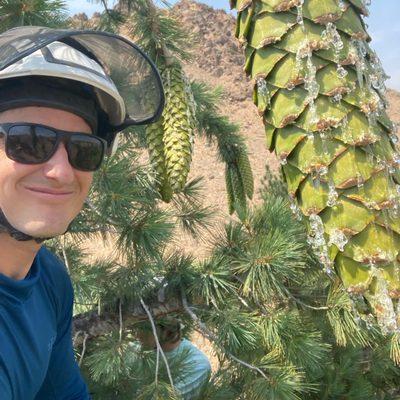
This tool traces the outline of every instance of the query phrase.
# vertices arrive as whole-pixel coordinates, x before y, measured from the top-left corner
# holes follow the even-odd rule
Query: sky
[[[383,65],[385,72],[391,77],[386,82],[387,87],[396,89],[400,91],[400,0],[373,0],[370,9],[370,16],[365,19],[368,26],[368,31],[372,39],[371,46],[377,53]],[[86,0],[66,0],[70,13],[73,14],[80,12],[84,12],[90,17],[94,11],[102,11],[102,6]],[[229,10],[229,0],[202,0],[202,2],[216,8]],[[175,0],[170,0],[171,5],[177,2]],[[113,0],[109,0],[109,4],[113,5]]]

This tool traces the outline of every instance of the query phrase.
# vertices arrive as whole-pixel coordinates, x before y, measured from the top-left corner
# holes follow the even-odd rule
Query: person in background
[[[211,375],[211,367],[210,362],[206,355],[187,339],[182,337],[182,324],[177,318],[169,317],[165,317],[157,320],[156,325],[158,338],[162,349],[171,367],[173,366],[177,367],[178,376],[172,376],[175,388],[184,400],[200,400],[203,389],[207,384]],[[148,321],[137,330],[137,336],[144,350],[157,350],[157,347],[153,332]]]

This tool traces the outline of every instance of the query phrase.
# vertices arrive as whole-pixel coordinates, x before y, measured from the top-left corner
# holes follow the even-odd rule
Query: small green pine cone
[[[248,155],[245,149],[246,148],[242,148],[239,153],[238,158],[238,168],[242,179],[245,192],[248,198],[252,199],[254,192],[254,180],[252,171]]]
[[[246,195],[244,187],[242,178],[238,169],[236,165],[230,165],[230,174],[233,192],[234,194],[234,201],[235,209],[240,219],[243,220],[245,219],[247,212],[247,206]]]
[[[229,214],[233,214],[235,210],[235,201],[233,189],[231,173],[231,168],[227,165],[225,169],[225,176],[226,184],[227,196],[228,204]]]

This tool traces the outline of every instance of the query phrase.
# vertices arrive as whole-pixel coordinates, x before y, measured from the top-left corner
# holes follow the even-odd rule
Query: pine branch
[[[152,0],[145,0],[149,10],[149,14],[151,18],[152,24],[152,31],[161,36],[160,28],[159,24],[158,15],[158,11],[154,4]],[[176,60],[169,49],[168,49],[163,41],[162,41],[160,45],[161,45],[161,51],[165,61],[166,66],[171,66]]]
[[[160,353],[159,348],[157,348],[156,358],[156,362],[155,379],[155,383],[157,386],[158,382],[159,365]]]
[[[120,298],[119,301],[119,322],[120,326],[119,335],[119,340],[121,343],[122,339],[123,326],[122,311],[122,303]]]
[[[161,13],[151,0],[137,0],[131,5],[132,7],[129,17],[129,22],[128,27],[130,34],[146,53],[156,62],[157,66],[170,66],[179,60],[189,60],[191,57],[187,51],[193,41],[190,34],[184,30],[179,22],[172,17]]]
[[[330,308],[326,306],[317,307],[309,305],[303,302],[290,293],[290,292],[287,288],[283,287],[283,288],[285,292],[291,300],[292,300],[300,305],[305,307],[309,309],[316,310],[329,310]]]
[[[197,324],[199,332],[208,339],[215,343],[219,342],[217,336],[206,327],[206,326],[194,312],[190,308],[188,305],[186,296],[183,290],[181,290],[181,294],[182,304],[184,309],[194,322]],[[260,374],[267,380],[269,381],[268,377],[265,374],[262,370],[257,367],[250,364],[238,358],[224,348],[223,349],[224,354],[231,358],[233,360],[249,369],[256,371]]]
[[[110,19],[113,19],[112,15],[110,14],[106,0],[101,0],[101,2],[106,13]]]
[[[76,315],[73,318],[73,326],[74,338],[73,342],[75,347],[81,344],[79,340],[79,334],[84,332],[88,334],[90,339],[106,335],[114,331],[119,331],[121,326],[120,319],[115,313],[107,311],[102,311],[101,316],[98,311],[89,311],[89,312]],[[174,313],[180,312],[182,308],[181,304],[175,299],[169,299],[168,302],[162,303],[157,303],[151,306],[151,312],[154,317],[159,318]],[[147,317],[139,303],[134,305],[130,305],[123,315],[125,323],[125,329],[141,320],[147,320]]]
[[[85,202],[94,213],[99,216],[102,216],[100,212],[89,198],[88,197],[85,201]],[[118,223],[109,217],[108,216],[107,221],[113,226],[118,225]]]
[[[67,256],[65,250],[65,246],[62,246],[62,250],[65,264],[68,271],[70,272],[70,268]]]
[[[218,151],[218,156],[221,161],[225,163],[226,167],[225,171],[226,185],[230,214],[236,211],[240,220],[245,220],[247,215],[247,199],[252,199],[254,190],[254,179],[248,155],[247,147],[243,139],[239,133],[239,126],[230,122],[226,116],[220,115],[217,104],[219,103],[223,92],[220,88],[212,89],[204,83],[192,82],[192,90],[196,104],[196,118],[198,122],[198,130],[200,134],[205,134],[210,141],[216,143]]]
[[[24,2],[20,1],[2,0],[0,3],[0,20],[1,24],[0,29],[0,33],[9,29],[20,26],[28,25],[45,26],[57,28],[62,28],[66,26],[68,17],[67,9],[65,1],[61,0],[48,0]]]
[[[256,297],[252,293],[252,300],[257,306],[259,310],[263,316],[268,316],[269,314],[264,305],[261,304]],[[236,275],[234,275],[234,279],[243,285],[244,284],[244,280],[240,277]]]
[[[86,350],[86,342],[89,336],[85,331],[84,336],[83,343],[83,347],[79,362],[78,364],[79,366],[80,367],[82,363]]]

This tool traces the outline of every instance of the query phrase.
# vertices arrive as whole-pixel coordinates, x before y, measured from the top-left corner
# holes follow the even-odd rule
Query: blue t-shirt
[[[171,351],[164,353],[168,361],[172,361],[176,358],[182,357],[183,365],[181,366],[183,370],[181,376],[173,377],[175,387],[184,400],[199,399],[202,390],[209,380],[211,373],[211,366],[207,356],[187,339],[183,339],[178,347]]]
[[[86,384],[83,380],[74,356],[71,336],[73,301],[73,288],[67,270],[61,261],[43,246],[36,256],[27,276],[21,280],[14,280],[0,273],[0,400],[90,400]]]

